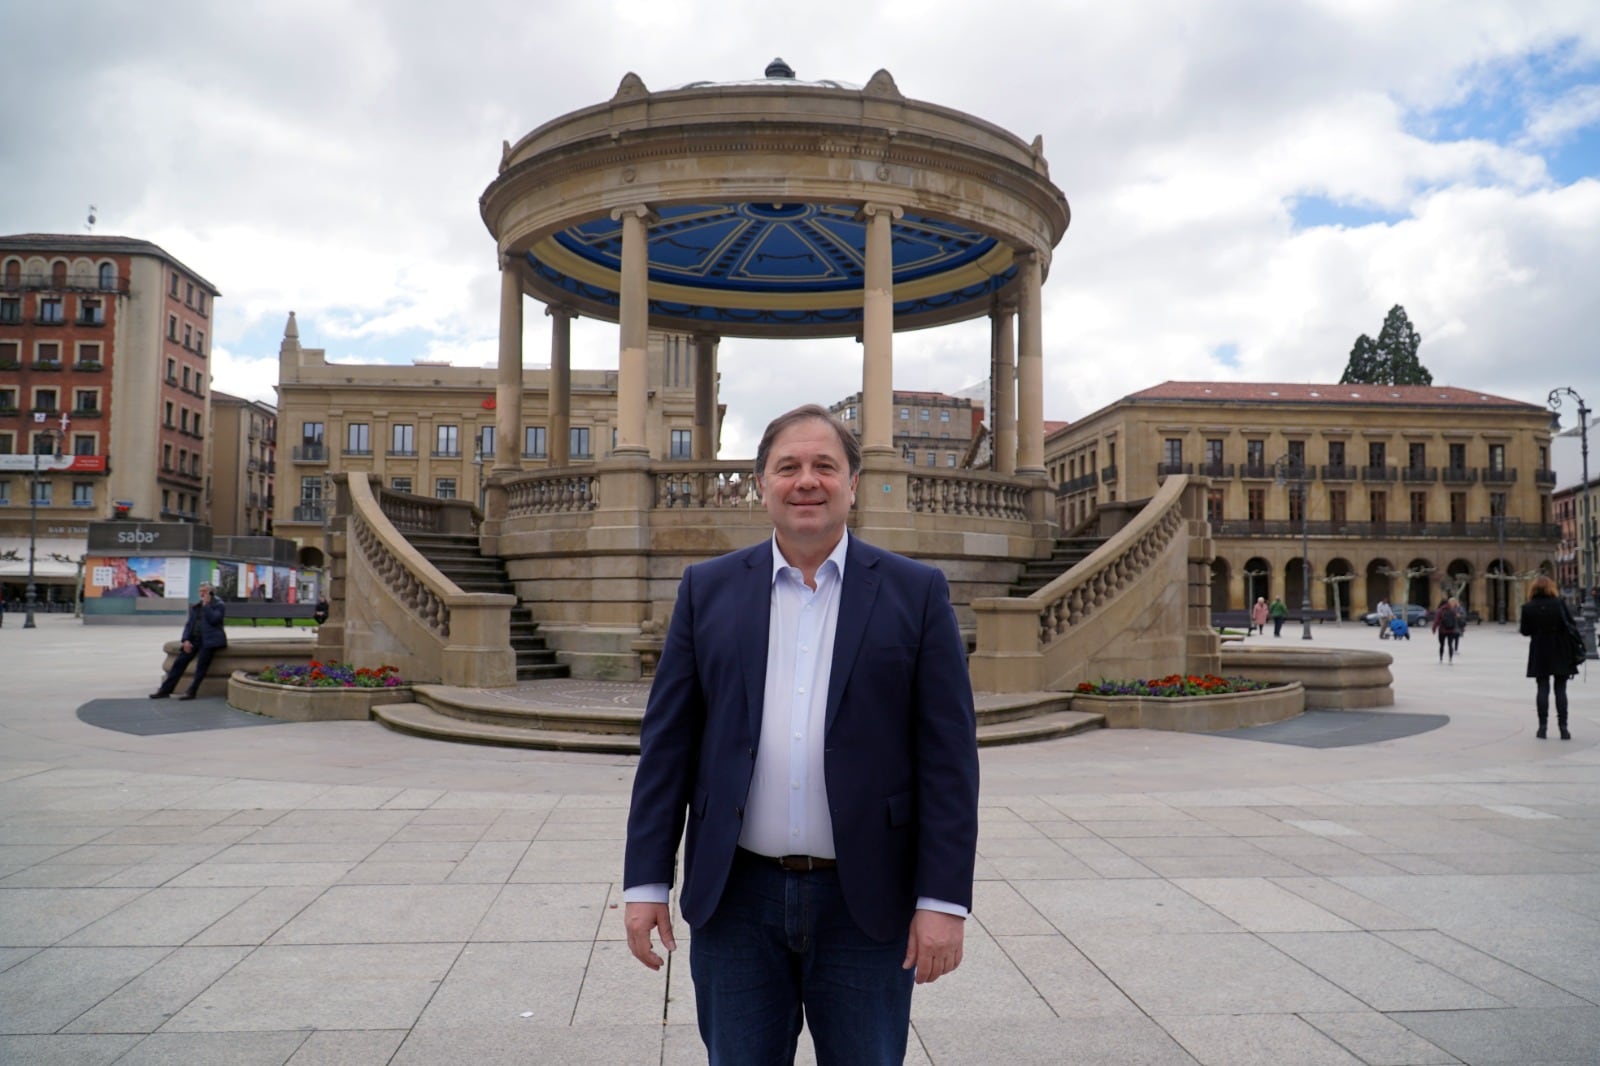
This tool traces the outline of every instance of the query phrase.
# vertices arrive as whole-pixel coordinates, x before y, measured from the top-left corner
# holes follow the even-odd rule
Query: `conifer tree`
[[[1432,383],[1432,375],[1420,362],[1418,355],[1421,339],[1409,320],[1403,306],[1395,305],[1388,313],[1376,342],[1365,333],[1359,337],[1353,347],[1340,384],[1374,384],[1427,385]]]

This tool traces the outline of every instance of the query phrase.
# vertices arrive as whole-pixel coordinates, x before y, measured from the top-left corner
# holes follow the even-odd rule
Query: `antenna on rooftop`
[[[86,232],[92,233],[97,220],[96,216],[97,208],[95,204],[89,204],[85,227]]]

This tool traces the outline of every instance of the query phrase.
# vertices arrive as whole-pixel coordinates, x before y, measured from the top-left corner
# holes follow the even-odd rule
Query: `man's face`
[[[773,442],[760,482],[763,500],[778,535],[780,546],[831,548],[842,534],[848,514],[854,501],[857,478],[849,473],[845,452],[834,429],[818,419],[808,419],[794,423],[780,432]]]

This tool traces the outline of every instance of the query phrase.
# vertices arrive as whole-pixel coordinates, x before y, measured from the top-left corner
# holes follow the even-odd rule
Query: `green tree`
[[[1432,375],[1421,363],[1418,356],[1421,340],[1401,305],[1395,305],[1388,313],[1376,341],[1364,333],[1355,341],[1340,384],[1373,384],[1426,385],[1432,383]]]

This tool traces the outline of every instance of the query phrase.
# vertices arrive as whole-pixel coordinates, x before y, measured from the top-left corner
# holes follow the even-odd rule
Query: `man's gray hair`
[[[800,422],[814,420],[827,424],[838,437],[846,458],[849,475],[853,477],[860,473],[862,463],[860,443],[849,429],[827,409],[817,404],[806,404],[778,416],[767,426],[759,444],[755,462],[755,472],[758,478],[763,476],[773,443],[782,431]]]

